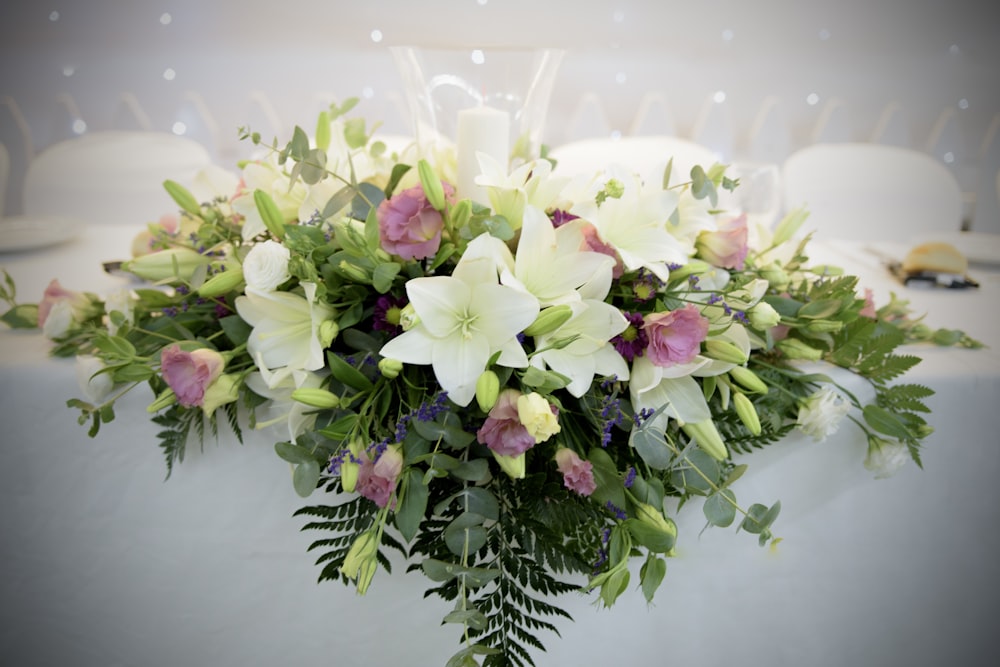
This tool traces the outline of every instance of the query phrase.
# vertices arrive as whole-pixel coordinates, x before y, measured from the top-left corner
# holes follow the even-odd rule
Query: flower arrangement
[[[76,355],[85,398],[69,400],[93,435],[114,418],[115,399],[139,385],[152,388],[150,411],[170,471],[190,443],[225,420],[239,438],[245,428],[276,429],[276,455],[292,466],[295,491],[318,501],[298,513],[318,532],[320,579],[351,583],[363,595],[393,548],[431,580],[430,592],[455,603],[443,622],[455,624],[463,642],[449,665],[531,664],[539,630],[556,630],[552,617],[569,617],[551,597],[584,589],[610,607],[636,576],[648,601],[662,583],[678,535],[672,508],[699,497],[707,524],[738,527],[767,545],[781,506],[738,503],[732,484],[749,469],[740,459],[798,429],[821,440],[849,419],[868,439],[866,466],[882,477],[919,456],[930,388],[895,381],[920,359],[895,350],[908,341],[975,346],[962,332],[928,330],[898,300],[876,309],[852,276],[808,264],[807,238],[795,238],[807,212],[793,210],[772,230],[749,230],[745,217],[727,212],[723,199],[737,184],[718,163],[678,177],[669,164],[661,183],[647,183],[616,166],[588,177],[568,179],[545,157],[504,165],[482,156],[479,183],[489,191],[489,202],[470,201],[450,184],[454,155],[444,151],[422,160],[413,146],[394,153],[350,113],[351,101],[321,114],[312,140],[300,127],[283,147],[241,130],[264,154],[242,165],[240,178],[218,169],[205,171],[191,189],[165,183],[181,212],[148,226],[123,269],[146,282],[103,298],[66,289],[53,280],[39,304],[17,304],[10,278],[0,296],[12,306],[1,318],[12,327],[39,327],[55,342],[54,355]],[[875,398],[867,406],[807,361],[846,368],[870,382]]]

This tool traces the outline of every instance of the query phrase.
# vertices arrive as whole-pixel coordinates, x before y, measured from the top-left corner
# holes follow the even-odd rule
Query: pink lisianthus
[[[386,507],[395,491],[398,480],[402,470],[403,459],[397,447],[390,446],[386,448],[378,458],[373,462],[365,451],[360,452],[361,462],[355,489],[362,496],[374,502],[381,508]]]
[[[168,385],[174,392],[180,404],[185,407],[201,406],[205,398],[205,393],[209,386],[221,376],[225,363],[224,359],[218,352],[205,348],[188,351],[182,350],[178,344],[172,344],[161,350],[161,374]]]
[[[602,241],[596,228],[591,224],[587,224],[582,227],[584,239],[581,250],[595,252],[607,255],[615,260],[615,265],[612,270],[612,277],[615,279],[620,278],[624,272],[624,263],[614,247]]]
[[[563,447],[556,452],[555,459],[559,472],[563,474],[565,487],[584,496],[589,496],[595,491],[596,485],[592,470],[592,463],[581,459],[573,450]]]
[[[38,303],[38,325],[46,336],[50,338],[58,338],[67,334],[75,325],[80,323],[86,318],[90,300],[85,294],[62,287],[57,279],[53,279],[44,291],[42,300]]]
[[[859,316],[873,319],[877,318],[877,312],[874,300],[874,295],[872,289],[868,288],[865,288],[864,300],[866,305],[859,311]]]
[[[430,205],[421,186],[418,185],[407,189],[380,203],[376,211],[378,220],[381,245],[385,251],[405,259],[422,259],[433,256],[439,249],[444,222],[440,212]],[[451,202],[454,198],[454,190],[451,185],[441,181],[447,201]]]
[[[520,420],[518,410],[518,398],[523,394],[515,389],[504,389],[499,395],[495,404],[490,410],[487,418],[482,426],[477,432],[477,440],[498,454],[515,457],[523,453],[535,445],[536,441]]]
[[[649,342],[645,353],[656,366],[667,367],[691,362],[699,352],[701,343],[706,338],[709,327],[709,322],[692,303],[683,308],[671,311],[655,313],[646,316],[643,328]]]
[[[742,270],[748,251],[748,231],[746,214],[724,220],[719,225],[717,231],[703,232],[699,235],[696,244],[699,255],[704,259],[715,266],[729,269]]]

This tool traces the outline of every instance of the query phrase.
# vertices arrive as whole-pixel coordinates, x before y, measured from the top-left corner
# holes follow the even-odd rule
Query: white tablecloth
[[[169,479],[144,407],[151,398],[143,387],[121,401],[117,419],[91,441],[64,402],[77,394],[72,361],[47,359],[48,343],[39,334],[2,330],[0,334],[0,651],[4,664],[107,666],[442,665],[457,647],[456,628],[439,626],[448,603],[421,599],[427,581],[419,574],[379,574],[366,598],[333,583],[315,584],[319,572],[306,548],[318,535],[299,532],[305,521],[290,516],[300,506],[325,502],[319,495],[304,502],[293,493],[288,467],[273,452],[274,437],[254,432],[242,446],[225,437],[190,453]],[[589,596],[564,599],[576,623],[558,623],[563,637],[541,636],[550,651],[537,657],[538,665],[657,664],[830,666],[989,664],[1000,561],[1000,506],[995,489],[1000,470],[1000,336],[994,323],[1000,275],[996,270],[973,269],[983,286],[976,292],[908,290],[890,280],[876,260],[849,244],[815,246],[815,257],[860,272],[881,299],[892,289],[909,299],[930,325],[963,328],[992,346],[986,350],[914,348],[926,360],[904,378],[936,388],[930,422],[938,429],[925,446],[923,472],[911,464],[889,480],[874,480],[862,466],[865,443],[848,424],[823,444],[794,436],[749,458],[750,471],[734,488],[741,503],[783,501],[775,532],[784,539],[775,550],[758,548],[756,538],[730,529],[702,529],[700,502],[681,510],[679,548],[652,608],[633,590],[610,611],[599,610]],[[64,246],[0,257],[0,264],[15,277],[22,301],[36,301],[52,276],[71,288],[105,292],[125,280],[101,274],[99,262],[126,257],[134,229],[95,225]]]

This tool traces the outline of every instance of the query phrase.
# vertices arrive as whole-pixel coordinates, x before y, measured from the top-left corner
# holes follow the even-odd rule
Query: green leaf
[[[38,327],[38,306],[34,304],[20,304],[6,311],[0,318],[5,324],[14,329],[34,329]]]
[[[148,380],[154,376],[154,371],[148,366],[138,363],[124,365],[116,369],[112,372],[112,376],[115,382],[143,382]]]
[[[625,520],[624,524],[628,529],[635,541],[646,548],[650,551],[656,553],[665,553],[669,551],[673,548],[676,542],[676,537],[664,531],[636,519],[629,519]]]
[[[323,149],[317,148],[308,151],[300,162],[297,163],[296,169],[302,181],[308,185],[315,185],[324,179],[327,174],[326,166],[327,164],[327,155]]]
[[[727,489],[712,494],[706,499],[703,507],[703,511],[708,521],[713,525],[719,527],[727,527],[733,523],[736,515],[735,496],[731,490]]]
[[[489,467],[486,459],[472,459],[474,460],[460,462],[457,466],[449,471],[454,476],[462,480],[473,482],[484,482],[489,476]]]
[[[836,313],[840,310],[843,304],[843,300],[839,299],[823,299],[810,302],[802,306],[798,311],[797,315],[804,318],[815,319],[827,318]]]
[[[385,262],[377,265],[374,270],[372,282],[374,288],[380,293],[384,294],[390,290],[394,280],[402,268],[400,264],[393,262]]]
[[[747,515],[741,524],[741,528],[745,531],[752,534],[763,534],[773,523],[780,511],[780,500],[770,508],[758,503],[751,505],[747,511]]]
[[[350,413],[341,417],[318,431],[320,434],[329,439],[339,442],[345,441],[351,434],[358,424],[359,416],[354,413]]]
[[[630,578],[630,573],[625,567],[614,572],[602,586],[600,596],[606,607],[611,607],[619,596],[624,592],[628,585]]]
[[[426,509],[429,493],[428,487],[423,481],[423,473],[415,468],[409,468],[406,473],[403,483],[402,501],[397,509],[395,517],[396,527],[406,542],[412,541],[418,531]]]
[[[599,447],[593,447],[588,454],[588,459],[592,464],[592,471],[595,479],[596,487],[592,496],[601,506],[610,501],[616,506],[623,509],[626,507],[626,498],[623,484],[618,474],[618,469],[606,451]]]
[[[357,220],[366,221],[370,216],[372,211],[377,209],[379,205],[385,198],[383,191],[373,184],[366,182],[358,184],[355,196],[351,199],[351,217]]]
[[[487,534],[482,525],[484,517],[467,511],[455,519],[444,531],[443,535],[447,546],[452,553],[458,556],[462,556],[475,553],[486,544]]]
[[[229,340],[235,347],[247,342],[252,331],[252,327],[236,314],[221,318],[218,322],[221,328]]]
[[[339,214],[340,212],[351,204],[357,192],[356,188],[349,186],[345,186],[336,192],[326,203],[321,214],[324,219],[327,220]]]
[[[348,386],[360,391],[365,391],[370,390],[373,386],[370,380],[359,371],[345,361],[338,355],[332,352],[328,352],[327,356],[328,364],[332,375],[338,380]]]
[[[475,609],[468,609],[464,610],[455,610],[446,615],[443,619],[443,623],[453,623],[466,625],[475,630],[481,630],[486,628],[488,624],[486,617],[483,613]]]
[[[293,475],[293,485],[296,492],[299,496],[304,498],[309,496],[316,488],[319,481],[320,473],[319,463],[312,459],[311,460],[302,462],[295,467]]]
[[[882,407],[872,404],[863,407],[863,416],[867,424],[876,431],[900,440],[907,440],[912,438],[913,434],[907,429],[905,425],[896,415]]]
[[[368,137],[365,128],[365,120],[362,118],[354,118],[344,121],[344,138],[349,148],[356,149],[363,147],[368,142]]]
[[[650,554],[640,570],[641,589],[647,602],[651,602],[656,591],[662,582],[665,576],[667,567],[665,560]]]
[[[702,166],[697,165],[692,168],[690,173],[692,182],[691,189],[693,196],[697,199],[703,199],[708,198],[714,208],[717,204],[717,192],[714,183],[707,175]]]
[[[677,487],[691,493],[706,495],[712,491],[712,483],[717,485],[720,480],[721,471],[717,461],[701,449],[690,449],[685,456],[685,460],[679,468],[672,473],[671,482]]]
[[[315,457],[312,452],[304,447],[288,442],[277,442],[274,446],[276,452],[280,458],[290,463],[297,464],[305,463],[309,461],[314,461]]]
[[[394,192],[399,183],[402,178],[413,166],[401,163],[398,163],[393,167],[385,190],[386,196],[391,196]]]
[[[136,348],[127,340],[119,336],[102,335],[95,339],[94,344],[97,349],[104,355],[110,358],[128,360],[135,358],[136,354]]]
[[[640,427],[633,428],[629,438],[629,443],[637,452],[646,464],[655,470],[664,470],[670,467],[673,457],[672,453],[666,442],[663,429],[655,426],[651,421],[647,421]]]

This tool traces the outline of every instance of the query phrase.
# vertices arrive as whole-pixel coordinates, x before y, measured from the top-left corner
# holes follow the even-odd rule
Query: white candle
[[[507,112],[484,106],[459,110],[458,115],[456,146],[457,154],[457,197],[462,198],[470,198],[479,203],[489,205],[487,189],[475,184],[475,179],[481,172],[476,152],[486,153],[506,168],[509,160],[509,140],[510,118]]]

